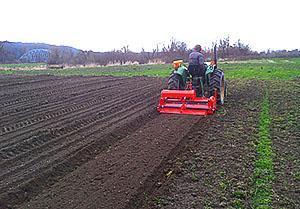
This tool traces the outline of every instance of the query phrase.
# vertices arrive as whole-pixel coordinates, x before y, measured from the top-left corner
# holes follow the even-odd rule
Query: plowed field
[[[0,180],[1,207],[12,207],[30,199],[65,175],[71,172],[103,151],[109,149],[114,143],[128,135],[149,121],[158,116],[155,110],[155,106],[162,84],[162,79],[100,77],[63,77],[45,76],[25,77],[4,76],[0,77],[0,94],[1,100],[0,105],[1,109],[0,114]]]
[[[253,186],[251,181],[253,174],[261,104],[266,89],[270,88],[270,99],[275,98],[275,86],[279,84],[256,80],[228,80],[229,90],[228,101],[225,106],[220,108],[216,114],[206,117],[175,115],[159,115],[156,110],[159,94],[166,81],[161,78],[137,77],[116,77],[106,76],[100,77],[78,76],[65,77],[51,76],[12,76],[0,76],[0,208],[29,208],[78,209],[95,208],[111,209],[139,208],[237,208],[241,205],[247,208],[251,208]],[[291,125],[286,127],[286,132],[296,132],[290,139],[294,146],[290,150],[296,157],[299,152],[297,137],[298,129],[294,130],[298,120],[293,119]],[[299,187],[298,175],[293,182],[294,189],[288,197],[290,205],[299,206],[296,198]],[[276,154],[281,152],[283,141],[274,141]],[[278,198],[286,195],[280,186],[275,187]],[[298,173],[298,161],[294,164],[289,165],[289,169]],[[289,173],[283,173],[277,181],[282,181],[289,177]],[[276,158],[275,171],[278,176],[281,171]],[[276,108],[271,102],[271,113],[277,116]],[[271,130],[278,130],[276,125]],[[279,128],[280,121],[278,117],[277,122]],[[274,135],[282,137],[274,131]]]

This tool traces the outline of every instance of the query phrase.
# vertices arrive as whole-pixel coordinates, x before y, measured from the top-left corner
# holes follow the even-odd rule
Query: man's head
[[[182,65],[183,61],[184,60],[175,60],[175,62],[174,60],[172,64],[174,69],[176,70]]]
[[[201,49],[201,45],[196,45],[194,48],[195,51],[200,52],[201,52],[202,48]]]

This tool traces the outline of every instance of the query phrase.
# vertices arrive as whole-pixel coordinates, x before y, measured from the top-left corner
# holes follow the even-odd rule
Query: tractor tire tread
[[[176,78],[176,74],[171,74],[168,81],[168,90],[178,90],[179,88],[179,81],[177,77]]]
[[[220,94],[222,86],[219,84],[221,84],[221,80],[224,79],[225,84],[225,97],[226,95],[226,82],[224,78],[224,74],[222,70],[218,69],[216,69],[212,74],[210,80],[209,90],[211,97],[214,93],[214,90],[217,89],[218,94],[217,99],[217,103],[222,105],[225,102],[223,101],[221,101]],[[223,99],[225,100],[225,98]]]

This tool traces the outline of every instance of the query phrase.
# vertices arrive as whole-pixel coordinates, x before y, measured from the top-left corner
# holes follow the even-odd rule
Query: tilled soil
[[[0,76],[0,83],[0,122],[0,200],[2,207],[9,208],[28,201],[45,189],[52,185],[60,179],[111,146],[137,129],[158,116],[155,109],[159,93],[164,83],[161,79],[140,77],[136,78],[98,77],[66,77],[44,76],[25,77],[13,76]]]
[[[38,196],[28,203],[24,204],[20,208],[109,208],[124,208],[128,203],[133,195],[136,195],[137,191],[167,156],[170,151],[175,148],[186,132],[176,130],[183,124],[195,123],[198,119],[190,116],[178,117],[167,116],[165,117],[158,117],[152,120],[132,134],[120,141],[112,147],[104,152],[96,156],[95,159],[87,163],[54,185],[46,192]]]
[[[182,116],[160,116],[155,109],[160,91],[165,83],[162,79],[141,77],[126,78],[116,77],[87,77],[23,76],[0,76],[0,83],[0,116],[1,120],[0,135],[0,174],[1,178],[0,187],[0,208],[124,208],[131,198],[137,194],[144,183],[176,147],[192,125],[198,121],[200,117]],[[181,125],[187,126],[182,130]]]
[[[257,137],[261,102],[265,93],[266,83],[261,81],[230,80],[228,102],[212,116],[206,117],[175,115],[159,115],[156,110],[159,94],[165,83],[164,79],[143,77],[87,77],[77,76],[67,77],[45,76],[0,76],[0,208],[106,208],[250,208],[252,187],[251,182]],[[276,158],[275,171],[278,178],[275,183],[274,190],[277,198],[286,198],[291,208],[299,206],[297,196],[299,189],[299,148],[297,138],[297,122],[298,114],[295,101],[291,100],[279,106],[271,105],[272,117],[277,118],[272,127],[275,151],[280,156],[284,156],[285,170],[281,167],[280,158]],[[290,145],[280,128],[282,114],[290,114],[282,108],[291,106],[292,111],[291,122],[283,129],[288,133],[295,131],[287,137],[293,139]],[[280,100],[276,91],[270,91],[270,97]],[[281,187],[286,177],[292,186]],[[274,202],[275,207],[286,206],[279,200]],[[294,190],[286,192],[290,187]]]
[[[165,168],[162,168],[156,180],[156,186],[150,190],[145,195],[136,197],[135,202],[140,202],[139,206],[134,208],[225,208],[250,208],[251,196],[251,178],[253,174],[253,163],[255,160],[255,146],[260,110],[260,103],[263,97],[263,83],[243,80],[229,81],[230,89],[227,102],[224,107],[219,110],[217,114],[210,118],[201,118],[193,127],[186,137],[185,143],[183,143],[175,158],[169,160]]]

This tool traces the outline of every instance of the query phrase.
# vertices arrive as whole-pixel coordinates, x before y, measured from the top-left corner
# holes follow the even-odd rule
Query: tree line
[[[122,65],[130,63],[136,63],[141,64],[162,62],[165,63],[169,63],[176,59],[182,59],[187,62],[188,58],[188,54],[193,50],[188,48],[186,43],[171,38],[170,42],[159,47],[158,45],[150,51],[143,49],[139,52],[134,52],[130,50],[129,46],[125,46],[120,49],[107,52],[98,52],[78,50],[74,50],[74,48],[69,48],[57,46],[53,46],[49,47],[50,54],[48,60],[48,64],[86,65],[91,64],[103,65],[118,64]],[[286,57],[300,57],[300,51],[297,49],[289,51],[285,50],[260,52],[254,51],[246,44],[240,40],[232,42],[228,36],[215,42],[209,47],[203,48],[204,55],[207,59],[211,58],[211,51],[214,45],[217,45],[219,59],[227,60],[244,59],[263,58]],[[12,53],[6,50],[3,44],[5,42],[0,42],[0,63],[5,63],[20,62],[19,58],[13,58]]]
[[[157,46],[150,51],[142,49],[139,53],[131,51],[127,45],[118,50],[113,50],[109,52],[80,51],[76,54],[73,52],[60,54],[58,49],[51,50],[49,62],[51,64],[64,64],[62,63],[78,65],[77,64],[83,65],[92,63],[101,65],[118,64],[122,65],[128,63],[133,63],[135,62],[141,64],[162,62],[165,63],[169,63],[176,59],[182,59],[187,62],[188,56],[193,50],[188,48],[186,43],[184,42],[171,39],[169,43],[162,45],[162,47]],[[203,54],[208,61],[212,55],[212,49],[214,45],[217,45],[217,50],[219,59],[228,60],[254,59],[261,58],[290,57],[300,57],[300,51],[297,49],[289,51],[285,50],[281,50],[273,51],[269,50],[265,52],[258,52],[251,49],[248,44],[244,44],[240,39],[233,43],[228,36],[216,42],[212,43],[211,47],[207,48],[203,48]]]

